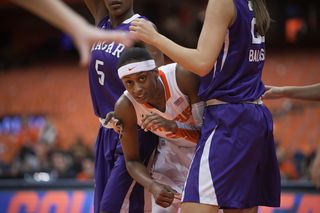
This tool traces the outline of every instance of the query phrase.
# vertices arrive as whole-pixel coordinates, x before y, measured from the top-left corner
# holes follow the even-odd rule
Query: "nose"
[[[137,83],[135,83],[134,88],[134,93],[136,94],[140,94],[142,90],[142,88],[141,84]]]

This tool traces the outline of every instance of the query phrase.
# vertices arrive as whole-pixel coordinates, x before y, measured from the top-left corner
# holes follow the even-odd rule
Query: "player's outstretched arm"
[[[289,98],[296,99],[312,101],[320,101],[320,82],[319,84],[315,84],[306,86],[286,86],[282,87],[270,86],[266,86],[266,90],[264,94],[262,95],[262,99],[266,100],[267,99]]]
[[[116,116],[120,121],[123,125],[123,129],[122,136],[120,140],[124,155],[127,169],[131,177],[147,189],[151,193],[152,193],[157,204],[165,208],[171,205],[174,198],[174,194],[177,194],[177,192],[169,186],[161,184],[155,181],[151,178],[150,173],[147,169],[141,162],[139,155],[139,140],[137,124],[136,113],[134,108],[132,104],[128,98],[123,94],[118,100],[115,105],[115,112]]]
[[[190,71],[199,75],[204,76],[210,72],[214,65],[223,45],[224,40],[227,30],[232,24],[236,17],[236,12],[233,0],[226,0],[222,1],[210,0],[207,6],[205,19],[201,33],[198,42],[197,48],[195,49],[182,47],[164,36],[156,32],[150,23],[143,19],[138,18],[134,20],[129,28],[131,34],[137,37],[143,41],[156,47],[167,56]]]
[[[125,32],[113,32],[101,30],[96,28],[87,22],[84,18],[74,11],[63,2],[59,0],[13,0],[11,1],[35,14],[54,26],[68,34],[72,37],[75,45],[80,55],[80,65],[87,65],[89,60],[90,49],[93,44],[98,41],[103,41],[114,40],[122,43],[128,46],[132,45],[135,38],[131,36]]]

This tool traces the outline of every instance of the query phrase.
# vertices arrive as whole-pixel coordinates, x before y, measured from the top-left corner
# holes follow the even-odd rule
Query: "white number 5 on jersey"
[[[99,65],[103,66],[104,64],[104,62],[99,60],[96,60],[95,67],[96,72],[97,72],[100,77],[99,78],[99,83],[102,85],[104,85],[105,74],[101,71],[99,69]]]

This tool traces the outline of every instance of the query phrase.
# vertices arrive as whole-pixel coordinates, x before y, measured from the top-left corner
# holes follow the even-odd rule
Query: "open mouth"
[[[138,95],[135,96],[137,100],[141,100],[145,98],[146,94],[146,93]]]

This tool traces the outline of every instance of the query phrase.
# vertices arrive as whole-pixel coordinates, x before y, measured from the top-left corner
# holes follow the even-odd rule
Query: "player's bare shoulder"
[[[115,109],[116,117],[120,119],[130,118],[136,118],[136,115],[134,107],[130,100],[123,94],[122,94],[115,104]]]
[[[187,91],[193,90],[198,91],[199,85],[200,85],[201,77],[191,72],[178,64],[176,66],[176,80],[179,88],[183,93],[187,95],[189,92]]]

